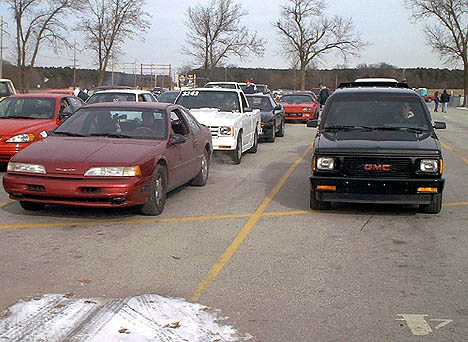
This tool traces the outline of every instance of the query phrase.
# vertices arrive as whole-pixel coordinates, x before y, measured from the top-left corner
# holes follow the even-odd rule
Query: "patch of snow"
[[[77,299],[55,294],[49,294],[37,299],[21,301],[9,308],[6,315],[0,319],[0,341],[38,341],[57,342],[64,341],[77,342],[81,341],[94,342],[112,341],[119,342],[178,342],[182,341],[197,342],[216,341],[225,342],[245,340],[251,339],[251,335],[240,335],[232,326],[219,324],[226,317],[220,317],[211,309],[202,305],[175,298],[168,298],[156,295],[145,295],[121,299],[95,298]]]

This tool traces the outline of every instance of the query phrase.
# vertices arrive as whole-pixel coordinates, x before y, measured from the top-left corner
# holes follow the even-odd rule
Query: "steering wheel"
[[[148,127],[144,126],[139,126],[141,127],[138,127],[133,130],[134,132],[138,132],[145,133],[145,132],[155,135],[156,133],[155,131]]]

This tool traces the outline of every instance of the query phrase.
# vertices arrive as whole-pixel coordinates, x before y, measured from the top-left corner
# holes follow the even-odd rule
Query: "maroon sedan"
[[[196,186],[203,186],[207,182],[210,160],[212,153],[212,139],[209,129],[199,124],[193,116],[182,106],[168,104],[120,102],[118,103],[103,103],[84,106],[60,126],[46,139],[30,146],[16,154],[8,165],[7,172],[3,179],[3,185],[10,198],[20,201],[21,206],[27,210],[38,210],[46,204],[54,204],[87,207],[108,207],[139,206],[144,215],[159,215],[163,210],[167,192],[188,182]]]

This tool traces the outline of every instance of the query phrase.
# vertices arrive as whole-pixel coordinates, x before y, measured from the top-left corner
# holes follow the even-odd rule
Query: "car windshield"
[[[216,108],[222,111],[240,112],[240,106],[237,92],[229,91],[183,91],[179,97],[177,103],[189,109],[210,108]]]
[[[174,102],[179,94],[179,92],[178,91],[174,92],[168,91],[170,92],[165,92],[158,96],[158,101],[164,103],[174,103]]]
[[[136,95],[131,93],[124,93],[112,92],[106,93],[108,92],[104,92],[102,93],[96,93],[91,96],[87,101],[87,104],[89,104],[107,102],[123,102],[127,101],[134,102],[136,101]]]
[[[257,85],[256,88],[257,86],[257,91],[260,92],[265,92],[266,90],[266,86],[262,85]]]
[[[323,129],[348,129],[354,127],[364,127],[372,129],[412,129],[429,130],[430,124],[420,99],[413,96],[389,96],[369,94],[355,96],[342,94],[342,96],[336,97],[329,103],[329,107],[324,114],[324,118]]]
[[[149,109],[142,110],[125,108],[118,109],[116,108],[84,108],[79,110],[72,116],[54,131],[54,135],[85,136],[101,136],[115,138],[148,139],[153,139],[160,140],[165,139],[167,130],[167,121],[165,112]]]
[[[209,83],[204,86],[207,88],[221,88],[236,89],[236,85],[235,84],[223,83]]]
[[[312,96],[308,95],[285,95],[281,98],[281,102],[294,103],[306,103],[315,102]]]
[[[16,118],[35,119],[52,119],[55,117],[56,99],[54,98],[18,97],[9,97],[0,102],[0,119]]]
[[[269,101],[268,97],[262,96],[249,96],[251,95],[247,96],[247,97],[249,104],[250,107],[254,109],[258,109],[261,111],[270,111],[274,108],[273,107],[270,100]]]

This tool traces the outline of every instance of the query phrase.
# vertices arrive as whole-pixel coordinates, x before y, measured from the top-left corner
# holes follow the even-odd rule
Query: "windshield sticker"
[[[181,96],[185,97],[190,96],[197,96],[199,95],[199,91],[184,91]]]

